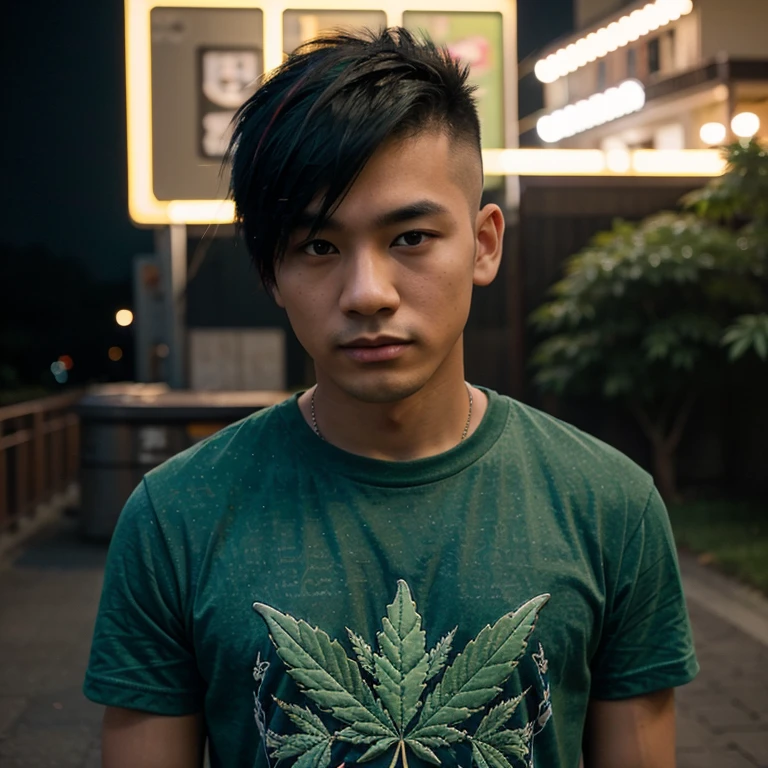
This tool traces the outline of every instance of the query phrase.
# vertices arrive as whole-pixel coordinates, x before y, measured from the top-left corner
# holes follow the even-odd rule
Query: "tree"
[[[565,262],[565,277],[552,288],[553,299],[531,314],[532,325],[546,337],[534,350],[535,382],[542,390],[560,395],[597,395],[622,402],[631,411],[651,444],[656,482],[666,500],[677,499],[676,454],[700,385],[720,375],[726,361],[722,347],[728,347],[728,359],[734,360],[751,350],[764,360],[768,355],[768,155],[757,141],[727,146],[727,173],[682,200],[687,212],[657,214],[638,224],[617,221],[611,231],[598,234],[585,249]]]
[[[684,204],[703,218],[719,223],[733,231],[740,246],[749,242],[765,255],[768,250],[768,152],[758,141],[735,143],[726,150],[729,163],[726,173],[700,190],[695,191],[684,198]],[[763,360],[768,360],[768,313],[740,316],[727,331],[723,339],[724,344],[728,347],[730,360],[735,360],[752,350]]]
[[[663,213],[636,224],[617,221],[610,232],[598,234],[587,248],[566,262],[566,277],[552,288],[554,298],[531,315],[534,326],[549,337],[534,350],[532,361],[538,371],[534,380],[543,390],[562,395],[600,395],[608,399],[620,399],[633,414],[651,444],[655,477],[662,495],[670,501],[678,497],[675,458],[700,382],[717,376],[724,360],[722,339],[736,317],[748,311],[768,306],[768,296],[759,279],[765,268],[765,256],[752,244],[734,248],[731,233],[692,214]]]

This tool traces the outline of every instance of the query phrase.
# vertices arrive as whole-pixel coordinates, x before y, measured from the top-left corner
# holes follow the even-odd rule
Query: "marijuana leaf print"
[[[271,639],[288,672],[309,700],[344,726],[332,733],[312,710],[275,700],[299,731],[288,735],[267,734],[267,743],[277,761],[296,757],[294,768],[330,768],[332,744],[337,741],[368,747],[357,760],[360,764],[389,753],[392,768],[399,762],[407,768],[409,752],[432,765],[443,765],[436,750],[460,743],[469,744],[477,768],[513,768],[512,760],[524,759],[530,754],[531,727],[515,730],[506,726],[524,696],[501,702],[488,711],[472,734],[457,727],[474,714],[487,708],[499,695],[524,653],[539,613],[550,595],[537,596],[482,630],[448,666],[455,628],[427,652],[425,631],[407,583],[401,580],[377,635],[377,653],[358,634],[346,629],[357,661],[349,659],[341,645],[323,631],[259,602],[253,605],[267,625]],[[427,683],[443,674],[428,694]]]

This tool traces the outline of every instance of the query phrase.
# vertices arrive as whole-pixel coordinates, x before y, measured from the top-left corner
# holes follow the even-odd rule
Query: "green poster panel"
[[[477,101],[482,133],[482,144],[484,149],[505,148],[504,117],[502,18],[501,14],[488,12],[422,12],[408,11],[403,14],[403,25],[413,32],[425,34],[438,44],[447,46],[453,56],[470,65],[470,82],[476,86],[475,96]]]

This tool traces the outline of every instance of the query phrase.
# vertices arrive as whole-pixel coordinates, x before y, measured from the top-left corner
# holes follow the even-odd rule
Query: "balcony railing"
[[[696,66],[690,69],[671,75],[663,75],[653,76],[646,85],[646,102],[677,94],[681,92],[708,84],[723,83],[727,84],[736,81],[763,81],[768,79],[768,59],[762,60],[747,60],[723,58],[719,58]]]
[[[79,466],[79,422],[73,406],[82,393],[64,395],[44,398],[0,408],[0,535],[11,531],[25,521],[34,518],[39,506],[54,501],[57,496],[68,490],[77,478]]]

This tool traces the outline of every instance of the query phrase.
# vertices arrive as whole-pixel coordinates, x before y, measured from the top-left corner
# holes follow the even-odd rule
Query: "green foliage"
[[[607,398],[623,397],[646,403],[687,391],[695,377],[716,364],[723,335],[736,316],[767,306],[768,298],[763,278],[766,273],[766,256],[753,240],[744,239],[734,247],[732,232],[689,214],[661,213],[636,225],[618,220],[611,231],[598,234],[584,250],[566,262],[564,278],[552,288],[553,299],[531,314],[531,322],[545,338],[534,351],[531,361],[538,371],[535,380],[542,389],[557,393],[600,394]]]
[[[700,190],[696,190],[685,197],[683,202],[700,216],[712,220],[729,222],[735,219],[750,220],[768,220],[768,152],[756,139],[748,142],[740,142],[727,146],[725,150],[728,166],[726,173]]]
[[[751,349],[764,361],[768,358],[768,313],[758,315],[745,315],[737,318],[735,323],[728,328],[722,340],[723,345],[729,347],[729,356],[732,361],[738,359]]]
[[[701,217],[727,224],[734,233],[737,247],[745,250],[753,248],[768,254],[768,151],[756,140],[732,144],[725,149],[729,167],[725,175],[705,187],[686,196],[684,203]],[[723,339],[731,360],[737,360],[750,350],[764,360],[768,359],[768,338],[765,331],[768,326],[768,314],[739,317],[735,324],[728,329]]]
[[[499,694],[523,655],[538,615],[549,596],[541,595],[501,618],[492,626],[486,626],[447,667],[455,629],[428,652],[425,631],[406,582],[399,581],[395,600],[389,605],[377,638],[378,654],[359,635],[347,630],[358,664],[347,657],[341,645],[321,630],[258,602],[253,606],[266,623],[277,652],[291,676],[311,702],[345,726],[332,733],[312,710],[276,700],[298,731],[286,735],[268,734],[267,744],[278,761],[291,758],[299,768],[329,768],[333,741],[369,746],[357,762],[365,762],[390,752],[393,767],[399,758],[407,768],[407,751],[433,765],[442,765],[436,750],[461,742],[470,744],[477,768],[512,768],[512,761],[528,754],[531,729],[510,729],[508,723],[523,697],[500,703],[486,714],[473,734],[456,727],[489,705]],[[428,681],[442,673],[442,677],[428,693]]]
[[[669,514],[677,545],[695,553],[722,570],[759,589],[768,597],[768,518],[765,501],[737,501],[732,500],[704,500],[669,505]]]
[[[557,393],[598,394],[608,398],[624,397],[641,404],[689,393],[697,377],[719,366],[721,345],[727,346],[730,360],[736,360],[750,350],[765,360],[768,354],[768,151],[756,141],[736,143],[726,148],[727,173],[682,200],[690,213],[660,213],[636,225],[617,220],[612,230],[596,235],[588,247],[565,263],[565,278],[552,288],[553,299],[534,312],[530,320],[544,338],[535,350],[531,360],[537,371],[535,382],[544,390]]]

